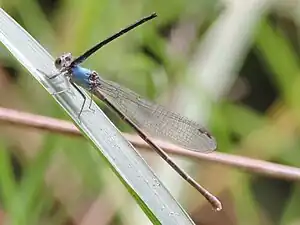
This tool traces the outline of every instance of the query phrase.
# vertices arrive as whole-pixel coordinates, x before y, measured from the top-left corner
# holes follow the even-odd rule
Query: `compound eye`
[[[61,66],[61,62],[62,62],[61,58],[57,58],[55,61],[55,65],[56,67]]]

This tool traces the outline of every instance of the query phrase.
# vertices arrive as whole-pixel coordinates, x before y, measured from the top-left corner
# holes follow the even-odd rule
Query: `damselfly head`
[[[62,55],[56,59],[54,63],[56,68],[59,70],[61,70],[62,69],[70,66],[73,60],[73,58],[71,53],[66,53]]]

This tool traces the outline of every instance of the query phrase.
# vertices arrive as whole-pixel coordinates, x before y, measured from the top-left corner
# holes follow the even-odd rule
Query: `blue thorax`
[[[75,66],[71,68],[72,76],[72,81],[80,86],[81,86],[86,89],[90,89],[91,87],[90,81],[89,79],[92,72],[91,70],[84,68],[80,66]]]

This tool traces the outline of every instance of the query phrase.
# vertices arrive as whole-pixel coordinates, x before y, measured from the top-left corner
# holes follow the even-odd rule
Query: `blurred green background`
[[[117,82],[152,100],[168,107],[206,125],[218,141],[218,151],[269,161],[296,167],[300,165],[300,140],[299,136],[300,118],[300,81],[299,46],[300,1],[251,0],[247,1],[230,0],[224,1],[201,0],[145,1],[129,0],[125,1],[85,0],[2,0],[1,6],[55,57],[66,51],[78,55],[94,44],[138,19],[155,11],[158,15],[157,19],[131,32],[104,48],[83,64],[97,71],[104,77]],[[100,161],[92,147],[85,139],[65,136],[53,133],[0,125],[0,196],[1,202],[0,224],[146,224],[151,223],[104,162]],[[184,182],[154,153],[140,151],[148,163],[197,224],[300,224],[300,189],[298,183],[254,174],[224,166],[186,158],[172,157],[198,181],[222,200],[224,210],[219,213],[212,212],[210,205],[200,195]],[[69,120],[52,98],[16,61],[1,44],[0,51],[0,106],[47,116]],[[131,131],[112,113],[106,107],[102,108],[122,131]]]

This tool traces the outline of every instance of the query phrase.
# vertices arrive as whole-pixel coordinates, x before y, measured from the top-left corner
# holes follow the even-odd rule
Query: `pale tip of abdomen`
[[[215,211],[217,211],[217,212],[222,210],[222,204],[217,197],[213,196],[210,196],[210,201],[212,204],[214,212]]]

